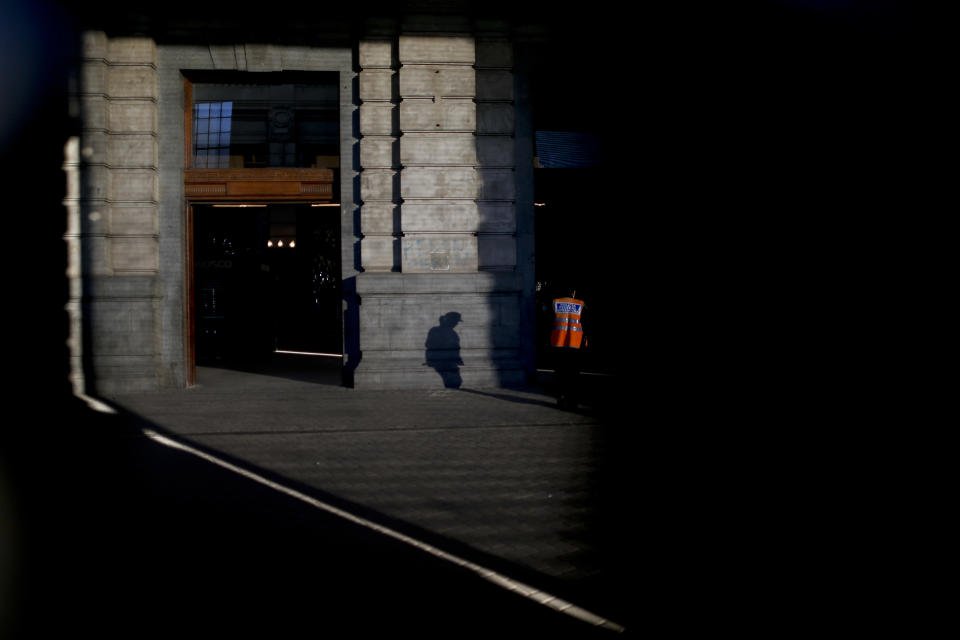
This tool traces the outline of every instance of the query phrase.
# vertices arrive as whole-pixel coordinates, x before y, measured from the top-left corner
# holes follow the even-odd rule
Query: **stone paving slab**
[[[182,392],[120,395],[106,399],[173,436],[375,520],[486,563],[569,597],[612,618],[619,612],[611,601],[619,559],[616,507],[606,495],[610,479],[605,425],[591,411],[561,411],[542,389],[452,389],[385,391],[347,389],[310,376],[274,375],[221,368],[199,368],[199,386]]]

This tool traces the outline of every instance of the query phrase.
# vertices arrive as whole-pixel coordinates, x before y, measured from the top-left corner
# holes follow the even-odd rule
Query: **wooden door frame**
[[[186,381],[188,386],[196,385],[195,276],[194,272],[196,205],[217,204],[236,206],[246,203],[267,204],[332,204],[334,177],[333,171],[329,169],[286,168],[244,169],[192,169],[193,111],[192,82],[184,77],[184,176],[186,259],[186,322],[187,356]]]

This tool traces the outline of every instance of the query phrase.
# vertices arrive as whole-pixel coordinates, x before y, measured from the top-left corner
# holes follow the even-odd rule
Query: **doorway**
[[[294,355],[321,356],[339,366],[343,351],[342,302],[340,251],[340,205],[300,203],[193,204],[193,327],[195,364],[199,366],[253,368],[272,366],[277,359]]]

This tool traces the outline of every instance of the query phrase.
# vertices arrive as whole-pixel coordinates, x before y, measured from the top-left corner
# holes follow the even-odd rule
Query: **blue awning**
[[[535,131],[536,154],[539,168],[580,168],[597,166],[600,162],[599,138],[595,135],[585,133],[554,131]]]

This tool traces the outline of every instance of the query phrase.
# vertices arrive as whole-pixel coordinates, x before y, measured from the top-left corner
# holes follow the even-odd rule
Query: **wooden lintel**
[[[276,168],[267,169],[191,169],[185,171],[185,193],[188,199],[197,201],[239,198],[250,200],[289,200],[294,199],[333,200],[333,171],[328,169]]]

